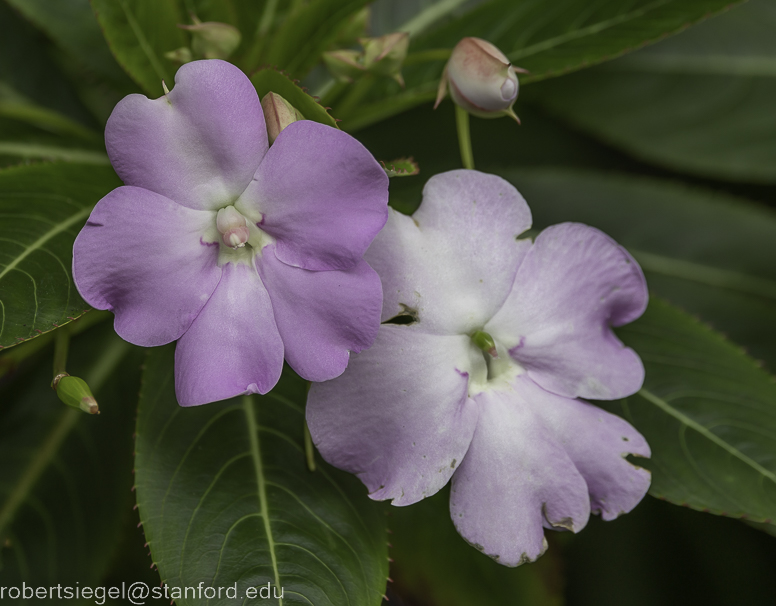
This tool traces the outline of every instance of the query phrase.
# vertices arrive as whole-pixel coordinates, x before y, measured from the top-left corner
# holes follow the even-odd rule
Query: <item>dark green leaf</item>
[[[644,435],[652,449],[652,459],[638,462],[653,471],[651,495],[696,509],[760,522],[776,520],[776,384],[772,376],[756,366],[755,362],[717,333],[666,303],[653,299],[644,317],[617,331],[624,343],[638,352],[646,368],[645,386],[635,395],[621,401],[601,404],[624,417]]]
[[[85,378],[94,389],[103,412],[92,416],[62,405],[51,388],[51,357],[32,371],[21,375],[0,392],[0,571],[3,586],[31,586],[96,586],[108,568],[122,521],[132,505],[131,486],[133,399],[139,385],[139,359],[129,344],[119,339],[107,323],[73,340],[67,370]]]
[[[250,78],[261,99],[270,92],[275,92],[281,96],[298,110],[306,119],[322,123],[337,128],[337,123],[328,111],[294,81],[284,74],[272,68],[265,68],[254,73]]]
[[[608,60],[682,30],[687,26],[729,6],[730,0],[619,0],[593,5],[583,0],[528,0],[518,3],[513,0],[492,0],[454,20],[415,38],[403,74],[408,87],[403,91],[389,84],[374,88],[370,101],[343,118],[353,122],[352,130],[407,109],[409,105],[432,101],[449,51],[464,36],[476,36],[490,41],[502,50],[513,63],[531,71],[530,76],[520,78],[523,84],[564,74]],[[391,109],[390,101],[395,95],[403,101]]]
[[[430,597],[430,603],[448,606],[503,606],[509,604],[518,604],[522,606],[560,606],[563,602],[563,586],[557,550],[554,541],[547,553],[535,563],[523,565],[518,568],[507,568],[467,544],[456,531],[449,513],[449,489],[445,490],[410,507],[394,507],[390,509],[389,525],[393,533],[391,555],[394,561],[391,573],[401,596],[417,598],[420,604]]]
[[[266,603],[330,606],[377,606],[381,601],[387,577],[386,520],[381,506],[369,500],[359,480],[319,462],[315,472],[308,471],[303,445],[305,383],[288,372],[271,394],[260,397],[249,396],[189,409],[179,407],[174,394],[173,346],[153,350],[146,365],[138,418],[136,449],[136,475],[139,510],[149,545],[163,580],[170,587],[233,587],[237,584],[238,600],[216,599],[211,604],[240,604],[248,588],[271,585],[284,590],[285,599]],[[203,603],[186,597],[175,601],[182,606]]]
[[[59,0],[53,3],[48,0],[5,0],[12,6],[43,31],[62,49],[95,73],[125,88],[129,88],[133,85],[117,64],[108,47],[90,6],[89,0]]]
[[[76,291],[71,272],[73,242],[97,201],[121,183],[110,167],[69,164],[50,164],[5,169],[0,172],[0,296],[0,350],[53,329],[81,315],[88,307]]]
[[[366,5],[369,0],[312,0],[305,4],[300,4],[298,8],[287,15],[282,24],[266,44],[259,33],[256,37],[256,42],[261,45],[262,54],[251,53],[243,67],[249,72],[258,66],[256,60],[260,59],[262,63],[277,67],[296,77],[304,76],[319,60],[320,56],[337,37],[341,26],[346,22],[348,18]]]
[[[574,124],[639,157],[658,164],[711,177],[740,181],[776,182],[776,123],[773,119],[776,88],[776,5],[768,0],[752,0],[739,8],[702,24],[681,35],[602,67],[540,85],[535,92],[546,107]]]
[[[165,53],[186,45],[187,41],[182,31],[176,25],[188,22],[179,11],[178,3],[174,0],[91,0],[92,7],[102,28],[111,50],[119,63],[138,85],[153,98],[158,98],[163,93],[162,84],[163,79],[171,89],[177,66],[164,57]]]
[[[531,207],[537,229],[562,221],[578,221],[600,228],[628,248],[642,265],[651,291],[711,323],[768,365],[772,370],[776,370],[776,269],[773,262],[773,244],[776,240],[776,212],[739,198],[651,179],[618,177],[605,173],[565,170],[533,169],[529,171],[497,171],[518,187]]]

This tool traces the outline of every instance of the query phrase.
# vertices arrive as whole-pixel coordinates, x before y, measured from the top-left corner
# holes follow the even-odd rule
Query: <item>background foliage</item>
[[[282,584],[285,604],[380,605],[384,594],[404,606],[772,604],[776,601],[776,384],[776,209],[776,7],[771,0],[605,0],[379,0],[369,6],[372,35],[401,30],[411,35],[402,88],[392,79],[368,76],[350,85],[335,82],[320,64],[322,51],[355,47],[367,1],[348,0],[0,0],[0,586],[65,584],[108,585],[145,581],[151,586]],[[652,494],[630,515],[606,524],[595,518],[579,536],[549,532],[550,550],[538,563],[516,569],[503,568],[464,543],[449,521],[446,491],[406,509],[372,503],[358,480],[309,458],[302,414],[307,386],[289,370],[272,394],[183,410],[171,391],[171,347],[145,352],[116,338],[107,313],[87,312],[70,276],[72,242],[97,200],[120,183],[106,157],[101,133],[114,104],[127,93],[161,96],[163,79],[172,88],[177,65],[164,54],[189,44],[191,16],[237,26],[243,38],[231,60],[249,74],[260,95],[278,91],[309,118],[352,133],[383,161],[413,156],[421,174],[391,181],[391,205],[412,213],[428,176],[460,166],[451,102],[430,109],[445,60],[460,37],[475,34],[497,44],[516,64],[528,69],[516,108],[524,126],[504,120],[472,120],[475,165],[514,182],[532,207],[535,231],[564,220],[598,226],[628,248],[643,267],[653,296],[646,316],[618,332],[640,354],[648,371],[644,390],[624,401],[599,404],[631,421],[651,443]],[[68,371],[88,380],[103,408],[95,418],[64,407],[49,388],[54,340],[65,329],[73,336]]]

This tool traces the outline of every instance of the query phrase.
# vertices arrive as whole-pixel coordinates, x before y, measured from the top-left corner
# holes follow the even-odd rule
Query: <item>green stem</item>
[[[308,424],[305,417],[304,422],[304,429],[303,433],[304,437],[304,444],[305,456],[308,468],[311,472],[315,471],[316,467],[314,456],[314,448]],[[307,381],[307,390],[308,394],[312,384]]]
[[[57,376],[66,372],[66,365],[69,347],[70,337],[69,326],[65,326],[55,331],[55,343],[53,363],[53,377],[56,378]]]
[[[268,33],[273,23],[277,6],[277,0],[267,0],[263,13],[256,32],[256,36],[263,37]]]
[[[464,109],[457,105],[455,106],[456,114],[456,121],[461,157],[464,168],[469,169],[474,169],[474,163],[471,142],[469,124],[469,115]]]

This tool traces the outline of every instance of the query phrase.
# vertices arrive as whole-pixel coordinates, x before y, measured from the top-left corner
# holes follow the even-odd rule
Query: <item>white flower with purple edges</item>
[[[327,462],[358,475],[374,499],[392,499],[394,505],[409,505],[437,492],[452,478],[450,513],[459,532],[470,543],[503,564],[513,566],[536,559],[547,548],[543,528],[578,531],[585,526],[592,510],[607,521],[634,508],[651,484],[649,472],[628,462],[626,455],[650,456],[645,438],[622,419],[577,398],[614,399],[635,393],[642,385],[645,370],[637,354],[618,340],[610,328],[636,320],[645,310],[648,297],[643,273],[629,254],[604,233],[582,224],[566,223],[549,227],[532,240],[517,237],[531,227],[530,209],[515,188],[501,178],[467,169],[436,175],[425,186],[422,205],[411,217],[392,211],[386,225],[365,256],[384,282],[383,322],[403,314],[415,320],[410,324],[382,324],[373,347],[352,358],[348,370],[339,378],[311,386],[307,416],[312,438]]]
[[[268,392],[280,378],[284,358],[303,378],[317,382],[339,376],[347,366],[350,352],[357,352],[373,343],[379,324],[382,296],[379,278],[362,256],[387,219],[388,177],[362,144],[340,130],[310,121],[295,122],[282,131],[270,148],[260,101],[254,86],[237,67],[216,59],[189,63],[178,69],[173,90],[154,101],[136,93],[125,98],[115,108],[106,126],[106,147],[113,167],[125,183],[99,201],[74,245],[73,276],[81,296],[94,308],[114,311],[116,332],[130,343],[152,347],[178,340],[175,356],[176,395],[181,406],[198,405],[243,394]]]

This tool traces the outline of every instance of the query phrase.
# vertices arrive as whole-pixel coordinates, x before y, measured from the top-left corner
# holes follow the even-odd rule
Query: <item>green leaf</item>
[[[369,0],[312,0],[308,3],[299,5],[297,9],[290,12],[281,25],[266,44],[258,32],[256,36],[256,43],[261,45],[262,54],[250,53],[243,68],[247,71],[255,69],[258,64],[256,60],[260,58],[262,63],[279,67],[295,77],[303,76],[320,60],[320,56],[337,37],[340,29],[348,18],[366,5]]]
[[[717,179],[776,183],[776,124],[772,118],[776,86],[776,5],[766,0],[752,0],[739,8],[702,24],[681,35],[602,67],[540,85],[534,91],[543,105],[562,118],[639,158],[665,166]]]
[[[102,28],[111,50],[119,64],[146,93],[154,98],[161,96],[163,79],[172,88],[174,73],[178,67],[163,55],[186,44],[186,37],[176,25],[187,22],[183,17],[175,0],[91,0],[92,7]]]
[[[48,164],[7,169],[0,171],[0,304],[0,349],[19,343],[60,326],[81,315],[89,308],[76,291],[71,272],[73,242],[97,201],[121,183],[110,167],[69,164]]]
[[[629,249],[644,269],[650,291],[711,323],[768,365],[771,370],[776,370],[776,269],[773,262],[773,244],[776,240],[776,212],[740,198],[654,179],[615,176],[601,172],[537,168],[529,170],[500,170],[496,171],[513,183],[525,197],[531,207],[536,229],[564,221],[577,221],[598,227]]]
[[[265,396],[247,396],[194,408],[180,408],[174,394],[173,346],[152,350],[146,366],[138,416],[136,447],[136,473],[138,505],[147,540],[163,580],[170,588],[195,586],[236,587],[239,602],[222,599],[210,603],[226,604],[241,603],[247,589],[268,584],[284,590],[285,599],[266,603],[330,606],[380,605],[387,577],[386,521],[381,506],[369,500],[363,487],[356,478],[338,471],[319,461],[315,472],[308,471],[303,444],[305,383],[288,371],[274,390]],[[190,597],[176,600],[181,606],[203,603]]]
[[[341,116],[360,127],[407,109],[409,100],[415,103],[432,102],[446,60],[452,47],[464,36],[474,36],[486,39],[501,49],[513,63],[531,71],[530,75],[521,78],[521,83],[526,84],[571,72],[608,60],[677,32],[709,15],[723,10],[731,4],[729,0],[619,0],[593,5],[583,0],[563,0],[551,3],[544,0],[528,0],[518,3],[513,0],[492,0],[443,25],[418,36],[413,40],[403,73],[407,88],[403,91],[389,84],[373,89],[370,103],[365,103],[351,114]],[[400,95],[402,102],[392,111],[387,106],[387,99]]]
[[[659,300],[653,299],[646,313],[637,321],[618,330],[623,342],[637,351],[645,365],[646,379],[643,388],[635,395],[618,402],[600,404],[624,417],[645,436],[652,449],[652,458],[638,462],[653,472],[650,494],[677,504],[721,515],[750,519],[757,522],[776,520],[776,384],[773,377],[758,367],[754,361],[720,335],[686,314]]]
[[[91,416],[64,406],[51,389],[51,358],[0,391],[0,557],[0,577],[5,587],[68,585],[95,586],[107,570],[121,524],[131,506],[132,399],[139,386],[139,360],[131,346],[117,337],[109,324],[103,324],[72,341],[69,371],[87,378],[102,406],[102,415]]]
[[[62,49],[75,58],[93,72],[102,76],[126,89],[132,86],[131,82],[122,71],[111,54],[90,6],[89,0],[59,0],[53,3],[48,0],[5,0],[50,37]]]
[[[270,92],[274,92],[280,95],[300,112],[306,120],[311,120],[337,128],[337,122],[317,100],[310,95],[293,80],[286,75],[272,68],[266,68],[253,73],[250,77],[261,99]]]
[[[417,599],[419,604],[430,598],[430,603],[448,606],[503,606],[509,604],[524,606],[560,606],[563,602],[563,586],[557,549],[554,540],[548,552],[536,562],[516,568],[505,567],[466,543],[456,531],[449,513],[449,489],[445,488],[435,495],[409,507],[391,507],[389,523],[391,534],[393,564],[391,574],[398,592],[404,597]],[[555,538],[548,532],[550,541]]]

